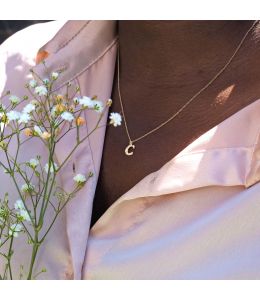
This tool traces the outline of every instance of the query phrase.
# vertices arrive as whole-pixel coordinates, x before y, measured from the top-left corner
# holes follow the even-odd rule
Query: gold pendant
[[[125,149],[125,153],[128,157],[129,156],[133,155],[133,149],[130,153],[129,149],[132,149],[130,148],[135,149],[135,145],[131,144],[133,143],[131,141],[129,144]]]

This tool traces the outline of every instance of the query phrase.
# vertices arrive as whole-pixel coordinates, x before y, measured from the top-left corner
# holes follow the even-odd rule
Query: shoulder
[[[36,24],[29,26],[22,30],[16,32],[0,45],[0,54],[2,59],[3,55],[9,56],[20,53],[24,56],[31,56],[30,54],[36,49],[38,49],[50,40],[58,31],[64,24],[64,22],[56,21],[49,22]]]
[[[17,32],[11,36],[5,41],[0,45],[0,94],[5,89],[10,86],[10,88],[17,83],[20,79],[24,79],[25,74],[27,74],[29,69],[30,68],[35,65],[35,60],[38,50],[51,39],[52,39],[59,30],[64,24],[64,20],[63,22],[57,21],[53,21],[49,22],[36,24],[29,26],[24,29]]]

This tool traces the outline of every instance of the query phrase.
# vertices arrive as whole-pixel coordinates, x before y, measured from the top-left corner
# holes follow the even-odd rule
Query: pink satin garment
[[[105,133],[105,126],[100,128],[81,148],[66,167],[60,179],[65,189],[71,186],[72,162],[76,163],[76,170],[82,172],[92,170],[96,174],[70,204],[50,235],[37,261],[39,266],[46,266],[49,271],[40,278],[51,279],[222,279],[251,279],[260,278],[260,264],[258,259],[260,251],[259,198],[259,133],[260,99],[227,119],[204,134],[157,171],[147,176],[115,202],[97,222],[89,233],[89,228],[93,199],[99,171]],[[28,69],[35,64],[31,58],[40,48],[51,53],[45,61],[50,70],[64,65],[68,71],[56,86],[57,90],[63,90],[65,81],[70,80],[80,83],[82,94],[87,95],[97,94],[104,103],[111,96],[117,45],[114,21],[69,21],[57,29],[57,22],[48,25],[55,34],[52,39],[48,37],[42,38],[39,33],[47,28],[45,24],[33,26],[15,35],[0,47],[1,75],[5,73],[3,66],[7,66],[7,76],[0,83],[15,90],[16,94],[22,94],[17,81],[25,80]],[[72,135],[59,147],[57,157],[61,160],[70,151]],[[17,46],[26,36],[31,39],[36,38],[36,45],[25,49]],[[86,132],[92,129],[98,116],[88,111]],[[17,256],[17,261],[28,259],[28,253],[24,250]],[[35,68],[43,77],[47,74],[40,65]],[[24,152],[29,158],[33,152],[32,147]],[[23,245],[17,239],[17,247]],[[7,178],[4,187],[10,184]],[[16,62],[15,57],[22,58]]]
[[[260,124],[260,99],[227,119],[204,134],[156,172],[147,176],[129,191],[117,200],[96,223],[90,232],[85,262],[84,279],[260,279],[259,255],[260,251],[260,160],[259,128]]]

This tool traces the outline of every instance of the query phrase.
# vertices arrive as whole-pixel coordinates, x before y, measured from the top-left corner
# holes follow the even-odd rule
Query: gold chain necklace
[[[232,61],[244,42],[247,36],[252,29],[258,21],[254,21],[254,22],[245,34],[232,55],[228,61],[213,78],[201,89],[187,101],[185,105],[184,105],[174,114],[168,119],[148,132],[141,136],[135,139],[131,139],[130,134],[128,129],[125,115],[124,108],[122,101],[120,89],[119,71],[120,67],[119,60],[119,44],[118,47],[118,61],[117,59],[118,65],[118,90],[119,98],[123,116],[126,131],[129,141],[129,143],[125,149],[125,154],[128,156],[133,155],[135,147],[134,143],[140,140],[161,128],[162,127],[175,118],[182,111],[196,98],[214,82],[225,70]]]

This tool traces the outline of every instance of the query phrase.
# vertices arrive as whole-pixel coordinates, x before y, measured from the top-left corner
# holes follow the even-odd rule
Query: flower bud
[[[34,135],[33,134],[33,132],[30,128],[27,128],[24,130],[24,134],[29,137],[30,136]]]
[[[59,74],[58,72],[53,72],[51,75],[51,79],[54,80],[56,80],[58,78]]]
[[[61,94],[57,95],[56,94],[56,99],[57,103],[60,103],[63,99],[64,98],[63,95],[59,95]]]
[[[112,99],[108,99],[106,104],[109,108],[112,104]]]
[[[76,119],[76,124],[77,126],[81,126],[85,124],[86,122],[84,118],[80,117],[79,117],[77,118]]]
[[[51,134],[45,131],[45,133],[44,131],[41,135],[41,139],[42,138],[46,140],[48,140],[51,136]]]
[[[55,112],[59,114],[60,113],[64,112],[66,109],[65,104],[64,106],[61,102],[61,104],[57,104],[55,107]]]

